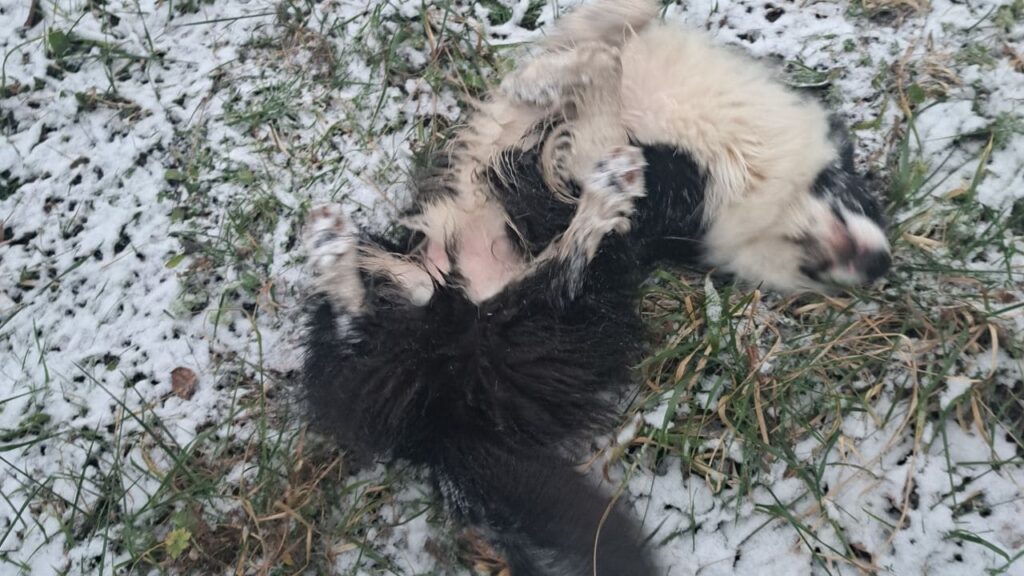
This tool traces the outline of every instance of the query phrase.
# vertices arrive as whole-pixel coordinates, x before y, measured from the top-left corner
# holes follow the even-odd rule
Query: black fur
[[[370,278],[370,313],[349,319],[342,330],[331,304],[322,301],[311,316],[305,384],[315,422],[345,446],[366,452],[365,457],[398,457],[429,467],[450,508],[470,523],[486,527],[506,555],[515,576],[591,574],[596,557],[597,574],[641,576],[654,573],[633,519],[572,469],[566,453],[615,424],[619,396],[630,382],[629,368],[637,358],[642,336],[634,295],[645,262],[661,256],[698,255],[705,178],[688,153],[663,146],[645,146],[647,196],[639,201],[637,221],[629,237],[608,236],[588,268],[583,260],[554,261],[477,306],[458,289],[436,285],[433,298],[422,308],[388,298],[387,279]],[[486,175],[493,194],[502,201],[528,253],[536,255],[568,227],[576,207],[557,198],[544,182],[539,148],[508,150],[499,162],[516,177],[504,180],[494,169]],[[445,187],[443,177],[420,183]],[[567,189],[579,190],[578,183],[568,182]]]
[[[700,261],[703,249],[701,241],[706,230],[703,220],[704,204],[707,177],[690,154],[685,150],[666,145],[631,142],[642,149],[646,163],[644,172],[646,196],[638,200],[629,242],[632,257],[647,265],[660,260],[670,260],[680,263],[695,264]],[[567,227],[574,213],[574,207],[559,199],[544,182],[538,147],[529,149],[511,149],[502,154],[500,165],[511,167],[510,172],[517,175],[514,181],[503,180],[492,171],[489,180],[495,196],[501,199],[527,250],[532,254],[536,254]],[[577,182],[567,182],[569,190],[579,190]]]
[[[690,154],[684,150],[666,145],[637,144],[642,148],[647,165],[645,171],[646,197],[638,201],[636,208],[636,223],[632,229],[631,239],[638,245],[641,256],[648,262],[664,259],[671,259],[677,262],[698,263],[702,253],[701,239],[706,231],[703,221],[704,205],[707,177]]]
[[[836,207],[840,205],[851,212],[862,214],[868,218],[884,227],[885,219],[882,207],[877,195],[869,188],[864,178],[852,171],[848,171],[840,166],[834,165],[822,171],[817,177],[812,187],[812,193],[819,197],[827,200]]]
[[[426,307],[389,298],[388,278],[368,278],[369,313],[356,317],[342,316],[323,300],[311,315],[304,383],[314,422],[344,445],[369,457],[398,457],[429,468],[450,509],[471,524],[485,527],[507,558],[515,576],[594,574],[617,576],[654,574],[635,520],[574,470],[567,455],[597,434],[608,432],[618,418],[618,399],[630,382],[630,366],[637,360],[642,336],[634,293],[644,271],[644,263],[661,256],[698,256],[705,177],[687,153],[664,146],[645,146],[647,197],[639,200],[637,221],[629,237],[607,236],[589,267],[582,258],[551,262],[482,304],[474,304],[457,288],[438,286]],[[499,162],[516,177],[506,181],[493,170],[486,176],[493,194],[502,201],[528,253],[537,254],[568,227],[576,206],[562,201],[545,185],[538,149],[509,150]],[[434,175],[420,185],[446,187],[445,178]],[[426,202],[449,193],[424,193]],[[577,183],[567,182],[568,190],[580,190]]]
[[[884,228],[886,222],[879,194],[870,187],[866,179],[857,172],[854,160],[854,145],[845,122],[838,115],[830,115],[829,120],[829,138],[838,148],[838,157],[835,163],[821,172],[816,179],[812,187],[812,193],[821,198],[826,198],[853,212],[864,215]]]
[[[555,451],[548,448],[495,450],[473,443],[466,446],[456,445],[444,453],[455,457],[436,468],[443,471],[444,481],[458,487],[456,496],[448,495],[448,500],[465,502],[464,516],[472,522],[490,527],[493,540],[504,550],[514,576],[591,576],[596,563],[598,575],[645,576],[655,573],[639,546],[640,534],[632,517],[608,496],[589,484]]]
[[[509,217],[516,227],[525,250],[532,255],[536,255],[556,237],[564,231],[575,212],[575,205],[558,198],[544,181],[539,146],[525,150],[517,148],[503,151],[496,164],[506,167],[507,171],[515,175],[514,179],[505,178],[493,167],[488,171],[487,179],[494,196],[500,199]],[[578,196],[579,190],[578,183],[568,181],[567,186],[571,194]]]
[[[469,522],[486,527],[507,556],[516,576],[537,575],[592,574],[595,553],[598,575],[641,575],[653,573],[634,520],[573,470],[567,455],[595,434],[605,432],[616,422],[618,399],[630,381],[629,366],[636,360],[642,335],[633,296],[637,280],[630,248],[623,238],[608,237],[592,267],[581,270],[581,289],[574,294],[565,292],[567,263],[554,261],[477,306],[456,289],[438,285],[429,304],[419,307],[385,298],[394,290],[372,289],[369,313],[354,317],[341,316],[326,300],[318,303],[311,315],[304,375],[305,388],[314,422],[345,446],[371,457],[398,457],[429,467],[450,508]]]

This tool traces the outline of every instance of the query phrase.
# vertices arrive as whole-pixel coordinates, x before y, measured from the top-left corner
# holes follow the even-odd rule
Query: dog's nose
[[[865,284],[870,284],[882,276],[889,270],[892,260],[890,253],[886,250],[871,250],[856,255],[853,261],[855,267],[859,272],[863,278]]]

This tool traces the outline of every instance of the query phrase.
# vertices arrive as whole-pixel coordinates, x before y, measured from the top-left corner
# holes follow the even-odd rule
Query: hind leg
[[[356,227],[348,219],[338,205],[325,205],[313,209],[309,216],[304,233],[304,244],[309,261],[316,275],[315,288],[326,296],[337,309],[351,315],[361,315],[365,310],[366,291],[358,265],[358,246],[359,240]]]
[[[324,205],[311,211],[304,235],[307,254],[316,275],[315,286],[318,291],[326,295],[337,309],[353,316],[359,316],[366,312],[367,291],[362,272],[386,280],[375,288],[379,292],[386,291],[390,298],[403,300],[416,305],[424,305],[433,294],[434,281],[428,272],[416,262],[367,245],[361,245],[358,230],[346,216],[340,207],[335,205]]]
[[[500,92],[517,102],[545,109],[564,103],[576,92],[587,89],[592,86],[617,83],[621,77],[621,66],[619,48],[607,44],[592,42],[579,45],[570,49],[543,53],[508,75],[501,83]]]

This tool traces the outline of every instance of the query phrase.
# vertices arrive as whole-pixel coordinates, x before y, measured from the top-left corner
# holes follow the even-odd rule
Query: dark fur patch
[[[707,181],[706,176],[691,155],[684,150],[666,145],[641,145],[647,165],[644,173],[647,196],[639,200],[636,207],[636,221],[631,235],[634,241],[641,244],[641,253],[646,260],[650,261],[663,259],[687,263],[693,263],[699,260],[703,250],[701,241],[706,231],[703,222],[703,215]]]
[[[636,255],[646,262],[664,259],[684,263],[697,263],[702,254],[701,240],[706,230],[702,221],[706,188],[706,175],[689,153],[684,150],[665,145],[646,145],[635,142],[631,144],[641,147],[647,164],[644,173],[647,196],[637,201],[635,221],[630,234],[630,241],[636,244]],[[516,175],[515,181],[504,180],[491,169],[488,179],[494,194],[503,204],[529,252],[535,255],[566,229],[576,208],[558,199],[544,182],[539,149],[511,149],[502,153],[501,163]],[[569,185],[578,190],[578,183],[573,182]]]
[[[883,228],[885,227],[885,218],[881,203],[875,193],[870,190],[865,180],[856,173],[847,171],[840,166],[834,164],[822,171],[817,177],[812,187],[812,194],[827,201],[835,207],[841,206],[851,212],[862,214]]]
[[[530,255],[536,255],[567,227],[575,212],[575,205],[558,198],[544,182],[539,147],[527,149],[511,149],[502,152],[496,163],[506,167],[506,171],[515,175],[514,181],[505,177],[492,167],[488,170],[487,179],[494,196],[500,200],[519,234],[524,248]],[[579,195],[579,183],[569,182],[570,194]]]
[[[593,486],[573,468],[572,462],[550,449],[513,450],[481,450],[479,445],[456,444],[448,454],[458,456],[438,467],[445,474],[440,486],[458,487],[456,493],[446,495],[449,502],[474,503],[462,512],[470,521],[489,528],[493,539],[504,550],[513,576],[524,576],[649,576],[656,573],[642,546],[642,533],[625,506]]]
[[[387,278],[368,278],[371,312],[358,318],[339,318],[326,300],[316,303],[310,317],[304,375],[306,398],[315,426],[364,457],[399,457],[429,467],[450,508],[472,522],[492,529],[495,540],[507,554],[516,575],[594,574],[592,556],[598,526],[602,526],[597,549],[597,574],[654,574],[634,520],[619,507],[601,524],[610,499],[575,472],[563,452],[611,428],[618,413],[618,398],[630,386],[630,367],[637,358],[643,336],[635,305],[636,267],[629,245],[621,237],[608,237],[593,265],[581,271],[583,286],[574,299],[560,287],[566,263],[554,261],[478,306],[457,289],[439,285],[428,305],[420,307],[388,299]]]
[[[430,302],[422,307],[376,299],[371,302],[372,313],[353,319],[347,333],[339,332],[331,305],[322,301],[311,316],[305,384],[316,419],[345,444],[369,446],[377,453],[391,453],[420,463],[442,440],[467,434],[483,442],[521,446],[547,445],[568,438],[584,438],[607,426],[615,410],[606,393],[621,390],[629,382],[629,366],[638,350],[639,324],[634,310],[631,277],[598,268],[588,273],[584,294],[569,302],[551,291],[561,271],[554,263],[477,307],[458,290],[438,285]],[[371,296],[390,292],[375,288]]]
[[[812,193],[816,196],[827,200],[835,205],[839,205],[854,213],[862,214],[883,228],[885,227],[885,219],[880,198],[871,188],[863,177],[857,173],[854,160],[854,143],[844,122],[839,116],[834,114],[829,117],[829,138],[837,148],[838,156],[837,160],[818,175],[812,187]]]

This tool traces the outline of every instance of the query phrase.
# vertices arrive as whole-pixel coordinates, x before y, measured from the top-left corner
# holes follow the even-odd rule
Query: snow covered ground
[[[296,241],[305,211],[315,202],[342,201],[363,225],[384,230],[403,202],[405,174],[415,153],[440,142],[458,121],[464,104],[507,70],[517,44],[531,40],[572,3],[523,0],[388,2],[268,0],[100,1],[0,0],[0,569],[0,573],[279,573],[404,574],[496,572],[500,566],[474,536],[447,522],[418,473],[399,465],[352,469],[344,457],[303,431],[288,385],[293,381],[305,274]],[[831,2],[696,0],[667,6],[665,15],[780,65],[784,79],[823,98],[854,125],[859,159],[889,195],[898,263],[887,283],[858,295],[783,299],[703,280],[698,271],[663,271],[651,285],[643,306],[656,339],[650,360],[637,370],[644,384],[619,433],[598,451],[612,488],[625,482],[668,574],[1024,574],[1024,43],[1024,1],[890,0]]]

